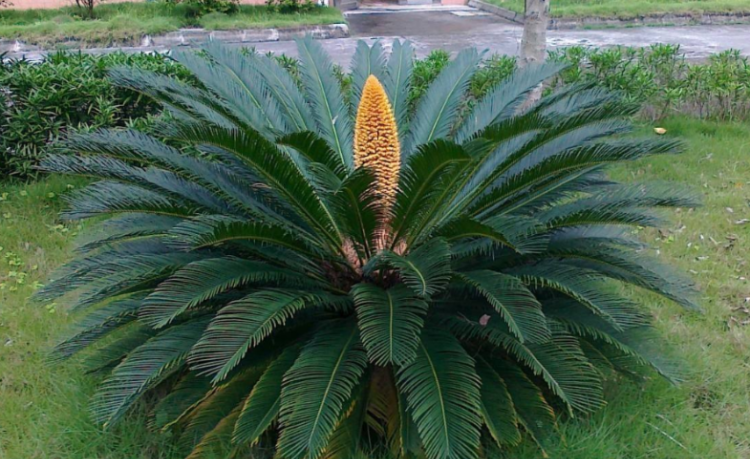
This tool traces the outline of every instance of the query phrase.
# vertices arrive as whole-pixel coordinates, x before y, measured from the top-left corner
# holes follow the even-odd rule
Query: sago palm
[[[405,457],[470,459],[528,438],[540,442],[555,426],[558,413],[589,413],[603,406],[602,380],[613,371],[634,375],[646,367],[671,378],[669,362],[660,355],[649,332],[649,318],[630,291],[646,290],[691,308],[691,282],[649,259],[632,233],[635,227],[659,224],[659,208],[693,206],[693,199],[673,186],[615,183],[602,173],[609,164],[677,151],[675,142],[622,136],[635,109],[609,92],[586,86],[564,87],[528,107],[527,94],[561,69],[554,63],[520,69],[479,101],[467,103],[466,88],[482,57],[474,50],[463,51],[441,73],[412,110],[407,104],[414,53],[409,43],[394,42],[391,53],[360,43],[353,61],[351,92],[344,95],[329,59],[313,39],[299,40],[299,81],[270,58],[210,44],[200,52],[179,52],[173,56],[192,71],[200,85],[191,86],[137,69],[119,69],[111,75],[116,82],[159,100],[171,114],[158,129],[159,139],[136,131],[101,131],[69,138],[60,154],[45,159],[44,169],[102,179],[71,196],[64,219],[106,217],[78,249],[80,254],[38,293],[46,301],[75,290],[73,310],[84,312],[79,332],[56,347],[58,357],[68,357],[85,348],[88,368],[108,372],[92,405],[96,420],[111,427],[145,398],[154,428],[171,431],[195,458],[228,446],[238,457],[254,449],[286,459],[349,458],[361,453]]]

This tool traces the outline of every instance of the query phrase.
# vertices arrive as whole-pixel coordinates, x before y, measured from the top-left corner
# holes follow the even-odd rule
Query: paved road
[[[356,12],[347,16],[351,33],[351,38],[327,40],[322,42],[338,64],[346,65],[350,62],[356,40],[363,39],[370,41],[380,39],[386,44],[390,44],[394,38],[408,38],[413,42],[419,56],[425,56],[431,49],[442,48],[454,52],[472,46],[495,53],[515,55],[519,52],[522,27],[516,24],[507,22],[493,15],[485,14],[464,6],[456,10],[407,12],[394,13],[390,12]],[[744,54],[750,56],[750,25],[729,25],[725,26],[655,27],[589,30],[561,30],[548,32],[548,47],[553,48],[580,45],[597,47],[621,45],[632,46],[646,46],[657,43],[680,44],[683,52],[691,59],[701,59],[713,53],[732,48],[738,49]],[[283,42],[270,42],[257,45],[257,50],[296,55],[293,43]]]
[[[387,46],[396,38],[407,38],[412,41],[420,58],[434,49],[441,48],[454,52],[471,46],[494,53],[513,55],[518,53],[522,30],[521,26],[468,7],[429,7],[410,10],[401,8],[398,12],[383,8],[360,9],[347,14],[352,37],[341,39],[332,39],[320,41],[336,63],[348,67],[355,49],[357,40],[373,41],[379,39]],[[656,43],[679,44],[689,59],[701,59],[710,54],[731,48],[739,49],[743,54],[750,56],[750,25],[723,26],[661,27],[649,27],[618,29],[549,31],[548,36],[549,48],[577,45],[601,47],[618,45],[637,46],[646,46]],[[278,41],[253,44],[261,52],[269,51],[296,56],[296,45],[290,41]],[[146,51],[166,51],[158,48],[130,48],[124,50],[129,52]],[[109,50],[86,50],[86,52],[101,53]],[[39,58],[37,52],[26,57]]]

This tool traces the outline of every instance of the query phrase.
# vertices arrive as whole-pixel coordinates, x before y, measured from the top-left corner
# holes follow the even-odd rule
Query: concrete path
[[[412,41],[420,58],[432,50],[440,48],[455,52],[470,46],[500,54],[515,55],[519,52],[522,27],[493,15],[465,6],[424,6],[420,7],[385,7],[363,8],[346,14],[351,33],[349,38],[321,40],[322,44],[328,51],[336,63],[348,68],[358,40],[363,39],[370,42],[380,39],[387,47],[396,38],[407,38]],[[602,47],[618,45],[635,46],[646,46],[657,43],[679,44],[688,58],[700,60],[713,53],[732,48],[738,49],[745,55],[750,56],[750,25],[726,26],[654,27],[590,30],[561,30],[548,32],[548,44],[551,49],[575,45]],[[278,41],[253,44],[258,51],[280,53],[296,56],[296,47],[293,41]],[[122,48],[127,52],[152,51],[162,52],[167,49],[156,47]],[[30,53],[26,58],[39,59],[42,53]],[[92,49],[83,52],[102,53],[112,50]],[[22,57],[11,55],[7,57]]]
[[[420,57],[435,49],[440,48],[455,52],[467,47],[475,47],[499,54],[518,55],[523,27],[469,7],[443,7],[443,9],[427,8],[408,11],[382,8],[366,10],[356,10],[346,14],[351,34],[350,38],[322,41],[323,45],[340,65],[348,65],[353,54],[356,41],[360,39],[371,41],[379,39],[388,45],[396,38],[408,38],[415,46]],[[750,24],[727,26],[650,27],[619,29],[581,30],[561,30],[548,32],[548,45],[550,49],[575,45],[602,47],[619,45],[632,46],[646,46],[657,43],[679,44],[689,59],[702,59],[711,54],[731,48],[738,49],[744,54],[750,56]],[[282,41],[257,44],[257,50],[295,55],[294,45]]]

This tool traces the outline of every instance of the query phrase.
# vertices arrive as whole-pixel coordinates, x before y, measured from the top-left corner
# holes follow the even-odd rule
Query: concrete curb
[[[645,15],[634,18],[591,17],[566,19],[566,18],[551,18],[548,29],[553,30],[565,30],[580,29],[592,27],[618,27],[622,28],[639,26],[670,25],[715,25],[750,24],[750,13],[705,13],[696,15],[688,14],[675,14]],[[509,21],[519,24],[524,24],[523,14],[479,0],[469,0],[468,5],[478,9],[498,16]]]
[[[357,15],[363,15],[410,12],[474,12],[475,8],[465,5],[438,5],[434,4],[424,5],[395,5],[362,6],[355,10],[347,11],[344,13],[345,17]]]
[[[551,19],[548,29],[554,30],[579,29],[591,27],[614,27],[661,26],[709,25],[750,24],[750,13],[706,13],[702,14],[675,14],[645,15],[634,18],[621,18],[593,17],[569,19]]]
[[[211,40],[215,40],[227,43],[257,43],[289,40],[309,34],[318,39],[346,38],[350,35],[348,26],[344,24],[333,24],[329,25],[305,26],[285,28],[229,30],[225,31],[211,31],[203,29],[183,29],[158,36],[143,36],[139,43],[122,43],[118,46],[112,44],[111,48],[127,48],[131,51],[136,51],[141,48],[145,50],[155,48],[169,48],[194,45]],[[0,40],[0,53],[6,53],[10,56],[18,56],[27,53],[38,53],[46,50],[34,45],[29,45],[17,40]],[[89,45],[76,41],[69,41],[56,45],[52,50],[61,48],[68,49],[102,49],[100,45]]]
[[[524,16],[522,13],[518,13],[511,10],[478,0],[469,0],[468,4],[469,6],[498,16],[511,22],[522,24],[524,23]]]

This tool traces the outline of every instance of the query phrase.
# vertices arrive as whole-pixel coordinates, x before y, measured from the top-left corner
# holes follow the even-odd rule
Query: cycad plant
[[[528,438],[539,442],[555,428],[558,413],[589,413],[603,406],[602,380],[615,370],[632,376],[647,368],[673,378],[649,332],[649,319],[631,292],[643,289],[690,307],[691,283],[645,256],[632,228],[659,224],[658,208],[693,206],[695,201],[672,186],[615,183],[602,173],[608,164],[677,151],[675,142],[622,136],[636,107],[622,103],[616,95],[588,86],[566,87],[527,107],[528,92],[562,69],[554,63],[520,69],[476,103],[466,102],[465,90],[482,57],[476,50],[464,50],[443,70],[412,111],[407,105],[414,52],[409,43],[394,42],[389,55],[380,45],[359,44],[352,65],[351,92],[345,95],[321,46],[308,38],[299,41],[299,81],[270,58],[210,44],[200,51],[173,54],[201,83],[192,86],[136,69],[119,69],[111,75],[116,82],[159,100],[172,113],[158,129],[159,139],[136,131],[101,131],[69,138],[62,153],[45,159],[45,170],[101,178],[71,197],[65,219],[98,218],[100,228],[79,245],[79,255],[38,293],[45,301],[75,290],[73,310],[85,311],[78,333],[58,346],[55,354],[64,359],[85,348],[86,366],[109,373],[92,403],[96,419],[109,427],[120,421],[137,402],[146,400],[153,428],[171,431],[195,458],[229,447],[238,458],[252,450],[285,459],[350,458],[361,453],[400,458],[471,459]]]

